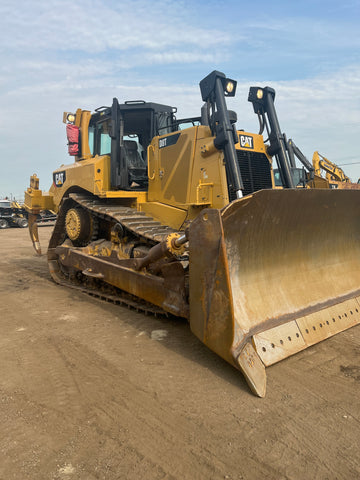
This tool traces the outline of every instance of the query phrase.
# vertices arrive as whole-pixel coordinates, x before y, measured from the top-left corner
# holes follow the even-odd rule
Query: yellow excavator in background
[[[50,272],[55,282],[118,302],[127,303],[151,311],[158,309],[188,319],[192,332],[207,346],[242,372],[254,393],[264,397],[266,389],[266,367],[360,322],[359,283],[360,192],[355,191],[308,188],[296,188],[286,151],[285,136],[281,134],[274,108],[275,93],[271,88],[250,87],[249,98],[261,121],[268,121],[268,146],[261,135],[235,130],[236,114],[227,109],[226,97],[235,95],[236,82],[215,70],[200,82],[202,101],[201,116],[178,120],[172,106],[131,100],[121,104],[114,98],[111,106],[99,107],[94,113],[81,109],[64,113],[70,154],[75,157],[75,161],[54,171],[51,189],[44,194],[39,188],[39,180],[34,174],[25,195],[25,205],[29,213],[30,234],[36,250],[41,252],[35,216],[43,209],[55,210],[58,215],[47,253]],[[272,165],[274,157],[283,188],[276,190]]]
[[[322,155],[316,150],[313,155],[312,161],[315,173],[320,177],[323,170],[324,171],[326,180],[329,182],[329,188],[352,189],[360,189],[360,184],[351,182],[350,178],[347,176],[341,168]]]
[[[344,171],[339,167],[335,164],[322,155],[318,151],[314,151],[313,158],[312,160],[315,171],[320,177],[322,171],[326,171],[326,177],[330,183],[330,181],[333,181],[339,182],[352,183],[349,177],[345,175]]]

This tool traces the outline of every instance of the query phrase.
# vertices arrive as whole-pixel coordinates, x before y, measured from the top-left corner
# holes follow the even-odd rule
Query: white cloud
[[[164,50],[169,47],[183,48],[204,46],[204,49],[221,44],[228,44],[231,36],[220,29],[210,30],[205,27],[195,26],[196,22],[188,23],[188,13],[181,9],[181,3],[175,3],[162,0],[150,4],[145,0],[122,0],[118,2],[85,1],[81,0],[74,2],[70,0],[34,1],[22,4],[21,9],[14,7],[12,0],[5,0],[0,6],[0,17],[6,18],[0,37],[7,49],[31,51],[38,49],[68,51],[75,50],[95,54],[111,49],[118,51],[140,48],[151,50]]]

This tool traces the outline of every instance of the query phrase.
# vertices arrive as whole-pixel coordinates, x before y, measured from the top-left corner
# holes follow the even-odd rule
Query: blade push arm
[[[294,188],[294,184],[291,173],[291,159],[289,160],[287,153],[288,147],[286,137],[281,131],[274,103],[275,95],[275,90],[269,87],[262,88],[258,87],[250,87],[248,99],[253,105],[254,111],[259,117],[261,128],[261,134],[265,126],[268,131],[270,144],[268,148],[268,154],[276,157],[283,184],[285,188]]]

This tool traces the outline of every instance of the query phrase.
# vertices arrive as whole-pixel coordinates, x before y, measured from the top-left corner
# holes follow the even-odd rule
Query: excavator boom
[[[340,182],[351,183],[350,179],[339,166],[332,162],[318,152],[318,151],[314,151],[313,157],[312,161],[316,174],[320,176],[322,170],[326,172],[326,177],[329,181],[334,180],[332,181]]]

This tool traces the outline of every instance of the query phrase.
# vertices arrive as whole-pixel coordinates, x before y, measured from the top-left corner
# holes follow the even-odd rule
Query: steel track
[[[99,217],[112,222],[120,224],[133,234],[139,238],[139,241],[143,240],[155,244],[165,240],[168,235],[177,231],[170,227],[166,226],[155,220],[144,212],[140,212],[132,208],[112,203],[109,199],[103,200],[93,196],[84,194],[70,194],[68,198],[63,200],[62,208],[60,208],[49,245],[48,254],[48,260],[50,272],[55,282],[61,285],[80,291],[98,299],[113,303],[119,305],[123,305],[146,314],[151,314],[157,316],[169,316],[169,313],[156,306],[151,304],[98,280],[99,288],[92,288],[66,275],[61,267],[61,263],[58,257],[55,253],[55,248],[63,243],[65,239],[65,217],[68,205],[74,206],[79,205],[88,210]]]

